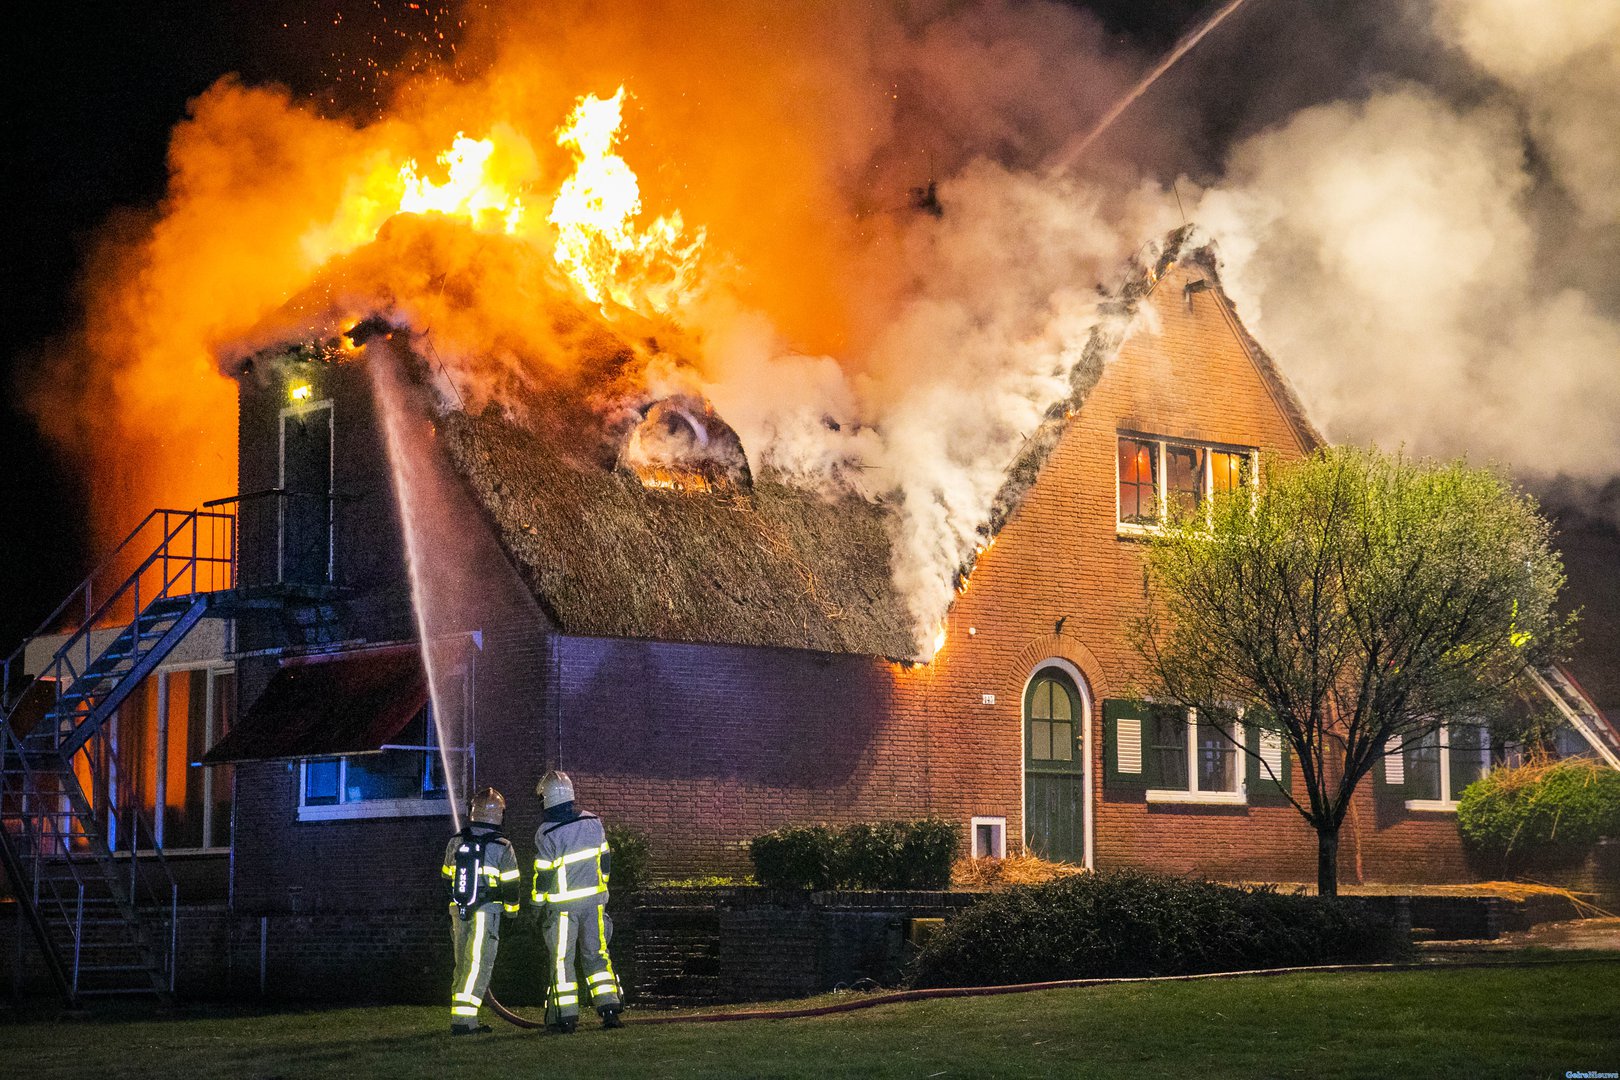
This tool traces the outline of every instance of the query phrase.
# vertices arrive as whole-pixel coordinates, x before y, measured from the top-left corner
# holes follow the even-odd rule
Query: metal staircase
[[[37,674],[21,676],[25,645],[5,661],[0,677],[0,855],[14,896],[40,945],[52,977],[70,1005],[90,996],[139,993],[168,997],[174,986],[178,889],[152,829],[133,799],[121,806],[118,785],[109,781],[117,764],[106,726],[119,706],[204,616],[226,617],[236,572],[236,515],[206,510],[154,510],[62,604],[36,635],[57,631],[65,617],[77,623]]]

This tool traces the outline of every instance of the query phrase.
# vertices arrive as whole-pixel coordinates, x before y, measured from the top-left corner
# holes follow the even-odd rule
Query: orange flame
[[[445,169],[446,179],[440,184],[423,174],[415,157],[402,162],[385,154],[373,159],[366,171],[350,179],[334,219],[305,233],[301,244],[306,265],[312,272],[331,259],[371,243],[386,220],[398,213],[435,213],[462,219],[479,231],[516,234],[525,223],[525,206],[518,192],[539,172],[531,145],[520,133],[505,124],[496,124],[483,139],[473,139],[461,131],[435,160]]]
[[[468,218],[476,227],[489,228],[495,225],[508,234],[516,232],[524,210],[522,200],[498,184],[490,174],[489,165],[496,148],[493,138],[475,140],[458,131],[450,149],[440,154],[437,160],[448,170],[448,180],[442,185],[418,175],[416,160],[410,159],[399,169],[399,178],[404,187],[399,206],[400,212],[413,213],[435,212]]]
[[[687,240],[680,212],[656,218],[645,230],[638,231],[632,221],[642,210],[638,179],[623,158],[613,151],[619,137],[625,91],[621,85],[613,96],[604,100],[592,94],[580,98],[567,123],[557,132],[557,145],[573,149],[576,171],[560,188],[548,219],[558,230],[553,257],[592,302],[605,306],[609,301],[634,310],[667,312],[691,290],[705,234],[700,228]]]

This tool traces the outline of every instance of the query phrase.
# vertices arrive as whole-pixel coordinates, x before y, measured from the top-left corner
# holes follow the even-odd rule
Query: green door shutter
[[[1120,699],[1111,699],[1103,701],[1104,767],[1104,795],[1111,799],[1140,800],[1151,783],[1148,744],[1151,707],[1142,702]]]
[[[1291,789],[1291,754],[1280,732],[1263,729],[1256,724],[1250,723],[1244,726],[1247,765],[1246,801],[1251,805],[1289,805],[1287,794]]]

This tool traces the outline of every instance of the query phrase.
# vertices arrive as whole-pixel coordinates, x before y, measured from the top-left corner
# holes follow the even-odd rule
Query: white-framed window
[[[1120,534],[1142,534],[1161,526],[1173,510],[1190,514],[1207,505],[1215,495],[1233,490],[1252,488],[1258,465],[1258,452],[1255,448],[1197,442],[1122,432],[1117,435],[1116,474],[1116,522]]]
[[[430,705],[425,705],[392,742],[374,752],[342,756],[301,759],[296,765],[299,779],[298,820],[307,821],[348,818],[450,815],[449,790],[445,775],[446,755],[441,752]],[[460,751],[449,754],[456,768]]]
[[[1244,738],[1242,724],[1233,724],[1229,739],[1214,722],[1199,717],[1196,710],[1156,709],[1145,724],[1145,774],[1151,779],[1146,795],[1148,802],[1211,803],[1245,803],[1244,778],[1245,757],[1239,746]]]
[[[1002,859],[1006,857],[1006,817],[974,816],[970,821],[971,854],[972,858],[987,858]]]
[[[1458,798],[1467,786],[1483,777],[1489,770],[1491,762],[1489,733],[1487,729],[1475,724],[1447,724],[1416,739],[1406,739],[1399,753],[1386,761],[1386,776],[1397,775],[1407,794],[1405,805],[1409,810],[1455,812]]]

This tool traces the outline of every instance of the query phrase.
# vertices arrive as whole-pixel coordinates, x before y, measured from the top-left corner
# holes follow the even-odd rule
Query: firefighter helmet
[[[501,793],[493,787],[485,787],[474,794],[470,801],[469,816],[472,821],[496,825],[500,825],[504,819],[505,800]]]
[[[575,796],[573,784],[567,774],[559,770],[553,770],[545,775],[537,785],[536,794],[542,797],[544,808],[548,809],[564,803],[573,801]]]

